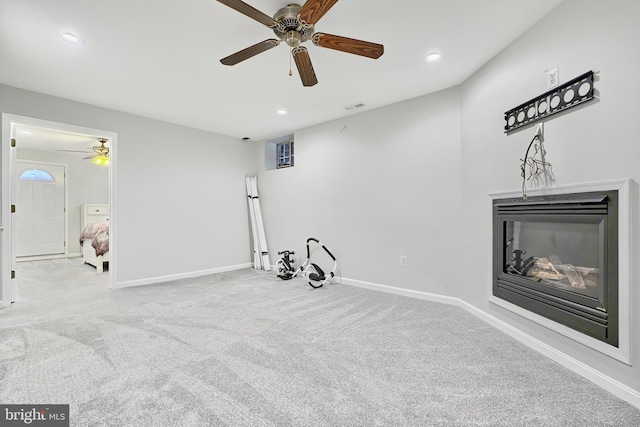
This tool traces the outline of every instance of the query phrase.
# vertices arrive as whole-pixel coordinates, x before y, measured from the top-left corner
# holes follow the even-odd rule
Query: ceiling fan
[[[95,146],[86,148],[91,151],[71,150],[56,150],[59,151],[72,152],[87,153],[91,153],[93,154],[82,159],[92,159],[95,164],[109,165],[109,154],[110,148],[104,145],[110,141],[106,138],[97,138],[100,145]]]
[[[338,0],[307,0],[303,6],[296,4],[290,4],[278,10],[272,18],[240,0],[218,0],[218,1],[272,29],[278,38],[265,40],[221,59],[222,64],[232,66],[279,45],[283,41],[292,48],[291,53],[295,61],[303,86],[312,86],[318,83],[307,49],[300,45],[310,39],[314,45],[374,59],[379,58],[384,52],[384,45],[315,31],[314,25],[333,7]]]

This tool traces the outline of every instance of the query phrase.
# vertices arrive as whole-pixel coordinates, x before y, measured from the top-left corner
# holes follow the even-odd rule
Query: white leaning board
[[[248,187],[248,196],[252,203],[253,207],[253,211],[252,228],[254,235],[257,235],[257,246],[254,239],[254,264],[255,262],[255,256],[257,253],[260,263],[260,269],[268,271],[271,269],[264,227],[262,219],[257,187],[257,177],[253,176],[251,177],[247,177]]]
[[[261,269],[261,259],[259,253],[259,246],[256,227],[255,224],[255,214],[252,194],[251,183],[251,178],[247,176],[246,179],[246,187],[247,197],[250,215],[252,237],[253,247],[253,257],[254,269]]]

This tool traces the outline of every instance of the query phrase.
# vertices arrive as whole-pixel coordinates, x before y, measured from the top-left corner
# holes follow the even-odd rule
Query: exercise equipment
[[[296,270],[293,266],[294,260],[290,257],[296,253],[292,251],[287,250],[278,252],[278,255],[283,255],[276,263],[276,269],[278,277],[284,280],[289,280],[296,276],[300,270]]]
[[[323,285],[332,283],[337,267],[337,261],[335,257],[328,248],[317,239],[312,237],[307,239],[306,246],[307,244],[307,258],[304,264],[299,268],[304,271],[304,275],[309,281],[309,285],[314,288],[322,287]],[[329,255],[334,262],[333,268],[327,275],[317,264],[310,262],[310,249],[309,242],[314,242],[321,246],[324,251]],[[320,283],[319,285],[314,285],[312,281]]]
[[[295,252],[286,250],[277,253],[284,256],[276,262],[278,276],[283,280],[289,280],[301,273],[307,279],[310,286],[314,288],[322,287],[323,285],[332,283],[337,267],[337,260],[330,250],[316,238],[311,237],[307,239],[306,243],[307,249],[307,257],[304,263],[297,269],[293,267],[293,261],[290,256]],[[314,242],[322,247],[322,248],[330,257],[334,262],[333,268],[327,275],[318,264],[311,262],[311,256],[310,243]],[[311,283],[316,282],[320,284]]]

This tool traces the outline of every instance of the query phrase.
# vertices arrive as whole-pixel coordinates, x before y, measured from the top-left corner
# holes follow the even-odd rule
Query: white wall
[[[561,84],[590,70],[597,71],[597,100],[545,122],[547,160],[552,163],[558,185],[631,178],[640,183],[638,127],[640,82],[636,75],[640,65],[640,52],[635,44],[640,38],[640,2],[632,0],[610,2],[567,0],[459,87],[295,132],[296,155],[295,168],[265,171],[263,146],[255,150],[266,230],[273,262],[277,250],[294,249],[304,260],[304,240],[312,235],[330,247],[340,262],[342,275],[346,278],[459,298],[515,327],[626,386],[640,391],[640,360],[633,368],[489,303],[491,276],[491,192],[521,188],[520,161],[534,133],[532,128],[508,135],[504,135],[504,112],[546,91],[545,69],[559,67]],[[635,304],[634,354],[640,354],[640,340],[636,339],[639,310]],[[408,255],[409,267],[399,267],[399,255]],[[637,274],[632,285],[634,294],[640,295]]]
[[[188,274],[246,264],[250,263],[249,241],[244,176],[252,171],[251,151],[249,143],[227,137],[63,99],[0,85],[0,112],[115,132],[118,134],[117,159],[118,187],[113,189],[119,210],[111,215],[118,215],[117,285],[141,283]]]
[[[635,77],[640,64],[636,43],[640,38],[640,2],[633,0],[600,1],[590,0],[567,0],[471,77],[463,86],[294,132],[296,143],[295,168],[267,171],[264,164],[264,146],[38,94],[0,86],[0,111],[113,131],[119,133],[119,218],[121,223],[119,281],[128,281],[250,262],[249,239],[243,176],[256,170],[272,263],[278,250],[291,249],[303,256],[305,239],[314,236],[331,248],[341,264],[341,274],[347,278],[460,298],[633,389],[640,390],[640,360],[630,367],[488,303],[491,274],[491,229],[490,192],[520,188],[519,162],[533,133],[530,129],[505,136],[503,112],[545,91],[544,69],[559,66],[561,83],[591,69],[598,73],[598,100],[545,122],[547,158],[553,165],[558,185],[626,178],[640,182],[638,131],[640,80]],[[635,303],[634,354],[640,354],[637,325],[639,308]],[[399,255],[408,255],[408,267],[399,267]],[[637,274],[632,287],[636,296],[640,294]],[[151,243],[144,249],[136,243],[141,240]],[[203,233],[212,243],[202,242]]]
[[[258,148],[255,155],[261,164],[258,184],[268,240],[274,264],[277,250],[292,249],[304,260],[306,253],[305,241],[309,237],[316,237],[329,248],[339,260],[342,277],[436,293],[451,293],[456,279],[450,272],[458,270],[464,245],[456,239],[460,206],[460,105],[459,91],[454,89],[366,112],[295,132],[295,167],[270,171],[264,164],[264,149]],[[408,256],[408,267],[400,267],[400,255]],[[320,266],[332,267],[319,254]]]
[[[66,202],[68,210],[68,239],[67,244],[69,254],[81,254],[79,239],[81,228],[81,206],[88,203],[99,204],[109,204],[109,168],[95,165],[89,160],[83,160],[81,153],[68,153],[20,148],[18,142],[17,156],[18,160],[28,160],[62,164],[67,165],[67,171],[66,182],[69,198]]]
[[[637,72],[640,67],[640,52],[636,46],[640,36],[640,2],[633,0],[618,0],[611,2],[591,0],[567,0],[480,70],[462,86],[462,191],[463,209],[462,232],[469,252],[476,255],[469,260],[468,268],[476,273],[477,280],[461,282],[464,300],[520,329],[591,367],[635,389],[640,391],[640,341],[638,337],[638,303],[634,304],[634,349],[636,366],[631,368],[546,329],[488,303],[491,274],[491,215],[489,193],[502,190],[519,190],[521,183],[519,164],[534,133],[531,127],[508,136],[503,133],[505,111],[547,91],[544,70],[559,66],[561,84],[592,69],[597,73],[596,87],[598,100],[552,118],[544,123],[546,158],[553,166],[557,185],[564,185],[627,178],[640,182],[640,152],[638,120],[640,109],[637,99],[640,89]],[[637,275],[632,284],[634,295],[640,295]],[[638,253],[632,256],[637,268]]]

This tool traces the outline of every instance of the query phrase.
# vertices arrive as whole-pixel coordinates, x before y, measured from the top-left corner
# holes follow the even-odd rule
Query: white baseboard
[[[435,302],[461,307],[472,314],[515,339],[590,381],[634,406],[640,409],[640,391],[632,388],[583,363],[495,317],[460,299],[452,297],[378,284],[346,278],[342,278],[343,284],[405,296]]]
[[[220,267],[216,268],[172,275],[158,276],[150,278],[120,282],[115,283],[112,289],[116,289],[137,286],[146,285],[165,282],[188,278],[198,277],[213,274],[237,270],[248,268],[252,268],[252,263],[248,263],[231,266]]]
[[[363,281],[341,277],[341,283],[353,286],[385,292],[420,299],[451,305],[461,306],[461,300],[460,299],[441,295],[406,289]]]
[[[48,255],[34,256],[16,257],[16,262],[21,262],[36,261],[45,260],[56,259],[71,258],[80,257],[83,255],[80,253],[67,253],[69,254]]]

